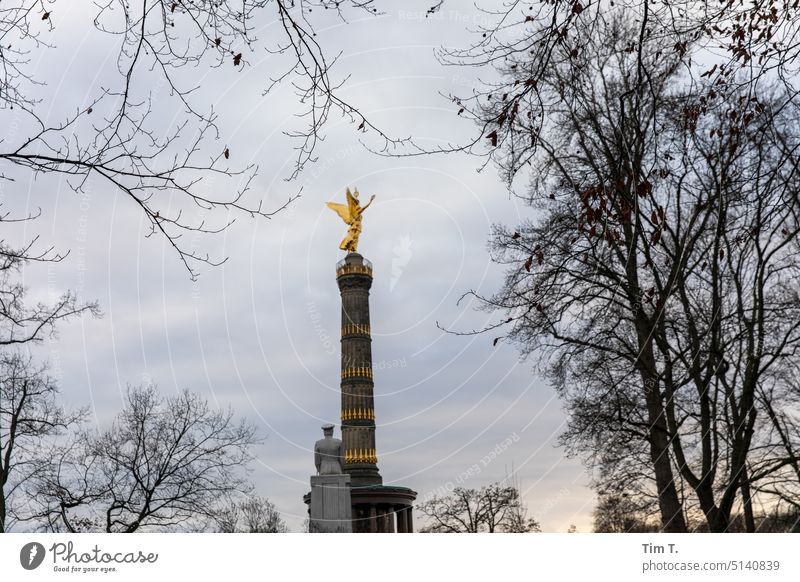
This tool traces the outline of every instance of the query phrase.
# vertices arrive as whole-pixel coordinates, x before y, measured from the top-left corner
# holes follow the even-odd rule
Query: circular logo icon
[[[45,549],[43,545],[37,542],[30,542],[23,546],[20,552],[20,562],[23,568],[27,570],[33,570],[41,565],[45,557]]]

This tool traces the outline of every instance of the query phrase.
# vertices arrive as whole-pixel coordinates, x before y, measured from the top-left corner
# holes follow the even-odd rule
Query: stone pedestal
[[[311,477],[310,512],[310,531],[317,533],[352,533],[351,495],[350,488],[350,475],[344,474],[337,475],[317,475]]]

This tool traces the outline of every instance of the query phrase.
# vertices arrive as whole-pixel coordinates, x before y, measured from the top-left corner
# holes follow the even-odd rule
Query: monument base
[[[317,475],[310,478],[311,487],[310,502],[310,531],[317,533],[352,533],[351,493],[350,488],[350,476],[345,474],[336,474],[334,475]]]
[[[354,533],[410,533],[414,532],[413,521],[413,506],[417,493],[409,488],[398,486],[371,485],[365,486],[352,485],[351,494]]]

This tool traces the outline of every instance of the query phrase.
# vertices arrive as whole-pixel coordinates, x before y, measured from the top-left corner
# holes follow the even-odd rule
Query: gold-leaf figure
[[[357,189],[351,194],[349,187],[346,191],[347,204],[341,204],[328,201],[327,206],[336,212],[349,227],[346,235],[339,245],[340,249],[350,252],[357,252],[358,239],[362,231],[362,217],[363,213],[376,197],[373,195],[365,206],[361,207],[359,200],[359,193]]]

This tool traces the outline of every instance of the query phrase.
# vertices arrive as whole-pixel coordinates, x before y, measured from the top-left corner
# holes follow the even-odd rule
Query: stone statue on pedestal
[[[344,448],[341,440],[333,438],[334,425],[327,424],[322,427],[325,438],[319,440],[315,443],[314,452],[317,475],[311,477],[310,516],[310,531],[320,533],[352,533],[352,521],[350,475],[343,473]]]
[[[337,475],[343,473],[344,455],[344,447],[342,441],[333,437],[334,424],[327,424],[322,427],[324,438],[317,441],[314,448],[315,460],[315,464],[318,475]]]

